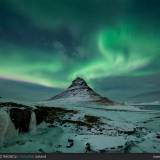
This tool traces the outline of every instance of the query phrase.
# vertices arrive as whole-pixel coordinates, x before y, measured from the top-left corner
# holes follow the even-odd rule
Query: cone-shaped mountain
[[[72,83],[66,90],[59,94],[49,99],[50,100],[62,99],[71,98],[74,100],[74,99],[78,99],[78,101],[87,101],[100,103],[109,105],[114,104],[114,102],[106,97],[104,97],[95,92],[92,88],[88,86],[87,82],[83,79],[79,77],[76,78],[76,79],[72,81]]]

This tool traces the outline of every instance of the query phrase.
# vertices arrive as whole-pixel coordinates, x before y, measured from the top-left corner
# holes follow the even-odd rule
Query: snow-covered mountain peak
[[[88,87],[88,86],[85,80],[79,77],[76,78],[76,79],[72,81],[72,83],[69,87],[69,88],[73,88],[76,87],[74,88]]]
[[[100,103],[110,104],[114,104],[114,102],[105,97],[103,97],[97,93],[90,87],[88,85],[85,80],[79,77],[76,78],[76,79],[72,81],[72,83],[66,90],[59,94],[49,99],[50,100],[58,100],[56,99],[64,101],[65,100],[75,102],[80,101],[84,101]]]

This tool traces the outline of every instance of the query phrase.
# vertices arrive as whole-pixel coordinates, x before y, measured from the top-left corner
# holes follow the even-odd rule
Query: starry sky
[[[160,77],[160,0],[154,0],[150,1],[144,0],[0,0],[0,77],[4,78],[17,80],[55,87],[62,88],[66,87],[75,77],[79,76],[94,84],[99,81],[103,81],[102,86],[105,82],[105,78],[112,77],[123,77],[143,79],[143,77]]]

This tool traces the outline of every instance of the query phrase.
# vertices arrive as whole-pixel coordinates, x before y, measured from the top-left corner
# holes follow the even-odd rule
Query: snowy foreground
[[[56,101],[48,101],[31,104],[29,105],[33,107],[33,110],[30,120],[29,128],[29,132],[25,133],[20,133],[15,129],[13,124],[9,116],[8,111],[10,110],[9,106],[1,107],[0,112],[0,152],[28,152],[51,152],[74,153],[96,152],[133,153],[140,153],[149,152],[160,153],[160,110],[152,110],[140,109],[140,107],[128,106],[123,105],[111,106],[100,105],[89,103],[83,102],[74,104],[67,102],[61,100],[60,102]],[[37,120],[35,115],[34,110],[37,106],[40,107],[45,107],[58,108],[63,109],[63,113],[58,111],[53,113],[57,115],[53,118],[53,114],[49,115],[48,118],[48,120],[44,121],[38,125],[35,124]],[[52,118],[49,120],[49,116]]]

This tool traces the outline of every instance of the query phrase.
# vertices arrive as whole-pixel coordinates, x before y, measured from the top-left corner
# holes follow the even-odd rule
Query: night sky
[[[160,75],[160,0],[0,0],[0,77],[4,78],[30,82],[50,86],[63,88],[67,86],[74,78],[78,76],[82,77],[93,84],[100,80],[110,77],[120,77],[139,78],[156,76]]]

